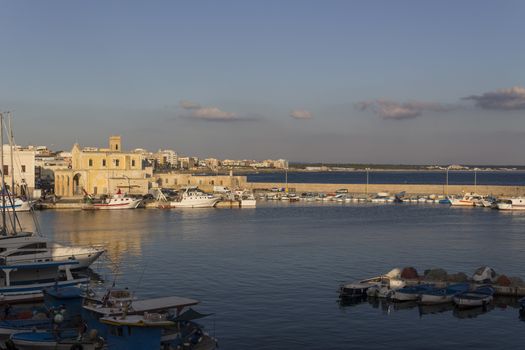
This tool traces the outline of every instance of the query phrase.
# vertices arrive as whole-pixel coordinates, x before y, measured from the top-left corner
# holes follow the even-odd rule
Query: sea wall
[[[402,184],[368,184],[368,193],[388,192],[394,194],[404,191],[408,194],[459,194],[463,192],[475,192],[485,195],[491,194],[497,196],[525,196],[525,186],[515,186],[469,185],[448,185],[448,191],[446,185],[403,184]],[[331,184],[309,183],[288,183],[288,189],[297,193],[308,192],[334,192],[339,189],[346,189],[351,193],[357,193],[362,194],[367,192],[366,184]],[[251,189],[270,189],[275,187],[280,188],[286,187],[286,183],[262,183],[248,182],[246,186]]]

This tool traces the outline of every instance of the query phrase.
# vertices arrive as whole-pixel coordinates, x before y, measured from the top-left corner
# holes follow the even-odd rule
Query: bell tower
[[[109,139],[109,147],[112,152],[121,152],[121,136],[110,136]]]

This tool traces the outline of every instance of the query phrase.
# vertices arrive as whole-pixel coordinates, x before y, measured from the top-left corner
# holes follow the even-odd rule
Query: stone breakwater
[[[367,193],[372,194],[380,192],[388,192],[392,194],[398,193],[404,191],[408,194],[420,194],[424,195],[433,194],[440,195],[451,194],[460,194],[464,192],[475,192],[484,195],[492,195],[500,197],[509,196],[525,196],[525,186],[516,186],[470,185],[448,185],[448,189],[446,185],[405,184],[369,184],[368,187],[364,184],[333,184],[311,183],[288,183],[288,186],[284,183],[257,183],[249,182],[245,185],[250,189],[254,190],[260,189],[284,188],[287,186],[289,190],[297,193],[310,192],[323,192],[327,193],[334,192],[340,189],[347,189],[349,193],[362,194]]]

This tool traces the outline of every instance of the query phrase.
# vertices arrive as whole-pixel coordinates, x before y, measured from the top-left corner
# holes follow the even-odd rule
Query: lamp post
[[[477,193],[477,172],[478,168],[474,168],[474,192]]]
[[[366,189],[365,191],[367,196],[368,196],[368,192],[369,178],[369,172],[370,168],[366,168]]]
[[[288,167],[285,167],[285,193],[288,193]]]
[[[449,172],[450,166],[447,166],[446,171],[446,195],[448,198],[449,190]]]

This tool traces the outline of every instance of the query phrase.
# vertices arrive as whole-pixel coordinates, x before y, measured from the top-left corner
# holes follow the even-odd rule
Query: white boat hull
[[[405,293],[397,291],[394,291],[391,296],[391,299],[397,301],[414,301],[419,299],[419,295],[421,294],[415,293]]]
[[[83,269],[87,268],[102,255],[106,251],[102,248],[82,247],[74,247],[62,246],[58,244],[52,247],[52,256],[54,261],[65,261],[73,259],[78,261],[80,263],[74,266],[71,270],[76,270]]]
[[[184,199],[179,202],[175,201],[174,202],[170,202],[170,207],[175,208],[210,208],[215,206],[219,200],[219,198],[211,198],[207,199],[189,200],[184,200]]]
[[[470,308],[484,306],[491,303],[493,299],[493,295],[490,295],[484,298],[475,299],[463,298],[459,296],[453,298],[454,303],[460,308]]]
[[[420,297],[420,303],[424,305],[429,305],[445,303],[449,303],[453,301],[453,299],[454,295],[436,295],[422,294]]]
[[[142,200],[138,199],[136,200],[132,200],[128,202],[122,203],[115,202],[103,203],[97,203],[85,208],[86,209],[107,210],[133,209],[137,208],[141,202]]]
[[[256,200],[254,199],[242,199],[241,202],[241,207],[256,207]]]

